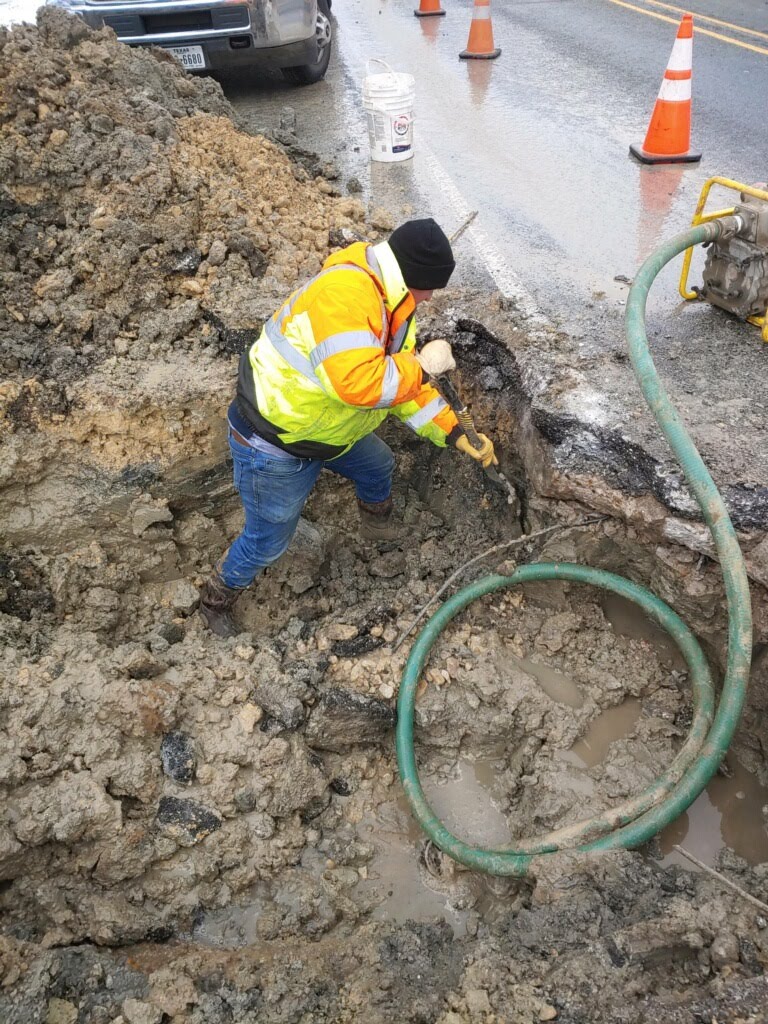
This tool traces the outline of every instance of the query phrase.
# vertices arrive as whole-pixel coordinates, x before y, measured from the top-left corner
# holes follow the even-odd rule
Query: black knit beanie
[[[409,221],[398,227],[391,235],[388,243],[396,258],[407,287],[422,290],[428,290],[445,288],[455,267],[455,263],[450,243],[444,232],[432,218]]]

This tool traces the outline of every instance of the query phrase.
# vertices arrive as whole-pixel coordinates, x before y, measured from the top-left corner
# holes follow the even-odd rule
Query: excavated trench
[[[768,900],[768,778],[763,720],[768,697],[768,600],[760,561],[765,525],[742,493],[732,507],[751,565],[756,629],[753,678],[741,729],[722,769],[686,815],[644,849],[599,856],[559,853],[523,880],[493,879],[464,870],[424,841],[404,803],[394,755],[395,702],[409,643],[393,648],[418,611],[459,566],[488,548],[531,534],[532,540],[498,552],[457,581],[536,559],[580,561],[626,575],[664,597],[696,631],[716,669],[722,668],[725,622],[721,579],[678,483],[645,452],[567,416],[541,412],[519,353],[542,341],[496,296],[454,292],[434,303],[421,320],[422,336],[451,339],[476,423],[494,434],[520,503],[514,508],[455,452],[440,452],[393,425],[383,432],[397,453],[396,504],[407,539],[375,550],[358,541],[351,487],[324,473],[291,550],[241,601],[243,637],[218,641],[198,621],[196,586],[239,529],[240,507],[231,485],[223,422],[238,353],[295,277],[308,273],[354,230],[377,238],[377,225],[318,170],[232,128],[221,93],[154,55],[132,53],[53,10],[40,19],[46,54],[33,97],[22,64],[43,60],[34,28],[0,35],[5,67],[21,68],[3,92],[19,162],[6,144],[2,229],[13,242],[2,268],[5,297],[0,588],[2,707],[0,862],[0,1018],[14,1024],[378,1022],[765,1021],[768,922],[756,908],[672,850],[679,843],[763,901]],[[687,673],[667,638],[621,600],[572,584],[531,585],[478,601],[441,636],[424,675],[416,706],[419,767],[429,798],[456,834],[478,843],[503,845],[594,813],[643,788],[677,752],[691,720]],[[100,116],[119,125],[130,107],[136,150],[124,137],[115,193],[113,140]],[[127,268],[119,289],[99,275],[92,256],[120,252]],[[89,123],[95,156],[82,181],[69,147]],[[228,176],[209,171],[211,121],[232,160]],[[51,277],[79,260],[76,276]]]

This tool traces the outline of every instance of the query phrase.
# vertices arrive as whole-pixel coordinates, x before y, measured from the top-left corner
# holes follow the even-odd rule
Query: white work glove
[[[457,367],[449,344],[445,339],[437,339],[426,344],[415,356],[424,371],[431,377],[435,377],[453,370]]]

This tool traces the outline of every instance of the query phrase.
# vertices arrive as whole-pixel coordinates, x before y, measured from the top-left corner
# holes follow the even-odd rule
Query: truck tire
[[[296,85],[307,85],[317,83],[325,77],[331,56],[333,31],[330,15],[330,6],[327,0],[317,0],[317,16],[316,31],[319,47],[318,60],[312,64],[282,69],[282,73],[286,80]]]

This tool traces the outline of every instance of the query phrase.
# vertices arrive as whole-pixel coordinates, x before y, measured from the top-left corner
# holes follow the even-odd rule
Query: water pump
[[[765,185],[748,186],[723,178],[712,178],[704,185],[693,220],[694,225],[732,215],[739,218],[741,226],[734,232],[730,232],[710,245],[704,267],[702,285],[688,290],[687,283],[692,249],[686,253],[679,290],[685,299],[702,299],[738,317],[761,327],[763,339],[768,342],[768,196]],[[739,204],[731,208],[710,213],[704,212],[710,189],[715,184],[739,191]]]

